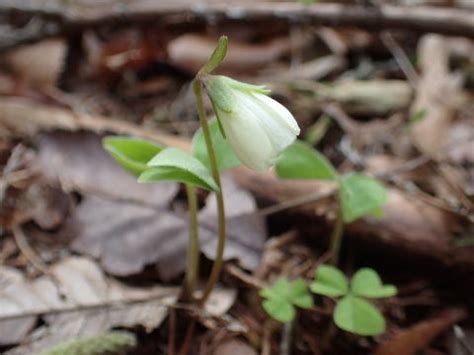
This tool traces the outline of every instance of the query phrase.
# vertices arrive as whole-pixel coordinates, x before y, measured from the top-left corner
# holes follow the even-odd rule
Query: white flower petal
[[[221,111],[219,115],[220,120],[227,138],[235,153],[241,162],[248,167],[255,170],[262,170],[267,169],[272,165],[268,161],[268,157],[273,155],[273,147],[265,132],[253,115],[245,114],[240,111],[231,114]]]
[[[274,148],[274,156],[267,158],[275,161],[278,155],[289,145],[293,143],[300,130],[291,114],[288,110],[272,99],[260,94],[251,94],[251,95],[239,92],[236,97],[241,104],[237,107],[244,106],[251,111],[264,129]],[[267,100],[263,100],[262,97],[280,106],[269,106]],[[296,125],[296,130],[291,126]],[[276,107],[279,111],[273,108]]]
[[[275,114],[275,119],[278,119],[292,131],[296,136],[300,134],[300,129],[295,119],[288,109],[277,101],[266,95],[256,93],[252,95],[254,95],[258,100],[267,105],[267,109],[272,110]]]
[[[296,121],[291,113],[281,104],[266,95],[262,88],[253,86],[235,81],[226,77],[212,76],[208,81],[208,92],[228,140],[234,151],[243,164],[255,170],[267,169],[274,164],[281,151],[294,142],[300,130]],[[232,85],[227,86],[229,80]]]

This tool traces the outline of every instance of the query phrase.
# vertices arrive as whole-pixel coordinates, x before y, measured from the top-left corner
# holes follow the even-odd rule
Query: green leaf
[[[288,322],[294,319],[296,311],[293,305],[284,300],[276,298],[269,298],[271,299],[264,300],[262,304],[266,312],[275,319],[283,323]]]
[[[428,111],[426,108],[421,108],[414,112],[409,118],[408,123],[409,121],[409,126],[412,126],[424,120],[429,112]]]
[[[331,180],[335,180],[337,177],[337,173],[329,161],[324,156],[302,141],[297,141],[283,151],[277,160],[276,165],[276,172],[280,178],[291,179],[308,179]]]
[[[220,170],[229,169],[240,165],[241,164],[227,140],[222,135],[219,126],[218,121],[216,119],[209,121],[209,127],[216,155],[217,164]],[[209,169],[211,169],[209,158],[207,152],[207,148],[201,127],[195,134],[193,138],[193,155],[205,165]]]
[[[305,282],[301,279],[297,279],[291,283],[289,290],[288,298],[290,299],[293,304],[299,307],[305,309],[310,309],[313,305],[313,299],[311,295],[308,291],[308,288]]]
[[[330,297],[338,297],[346,295],[349,291],[349,287],[348,282],[346,277],[342,271],[335,267],[323,264],[316,269],[315,275],[315,279],[310,286],[311,291],[314,293],[319,294]]]
[[[385,320],[383,316],[377,308],[365,300],[353,295],[348,295],[338,302],[333,313],[333,320],[338,327],[349,332],[364,336],[369,336],[382,334],[385,330]]]
[[[218,187],[208,169],[197,159],[176,148],[166,148],[150,160],[147,164],[149,168],[142,173],[137,180],[140,182],[149,182],[171,180],[187,183],[213,191],[219,191]]]
[[[370,268],[361,268],[356,272],[352,278],[351,283],[351,291],[356,295],[364,297],[373,298],[379,298],[390,297],[396,295],[397,291],[396,287],[392,285],[383,285],[382,281],[380,277],[376,271]]]
[[[350,223],[363,216],[377,211],[379,209],[384,206],[387,200],[387,194],[385,188],[378,180],[359,174],[351,174],[353,175],[344,176],[340,181],[340,191],[343,219],[345,223]]]
[[[104,149],[126,170],[137,176],[147,169],[147,162],[151,159],[164,148],[145,140],[116,136],[110,136],[104,138],[102,142]]]
[[[225,58],[227,50],[228,44],[228,37],[224,35],[219,38],[219,40],[217,45],[204,67],[200,70],[200,74],[205,75],[209,74],[219,66]]]
[[[272,287],[262,289],[260,292],[260,296],[266,299],[263,303],[264,308],[270,316],[280,321],[285,322],[292,320],[295,315],[295,311],[294,306],[307,309],[313,307],[313,300],[308,291],[306,283],[301,279],[290,282],[285,278],[279,278]]]

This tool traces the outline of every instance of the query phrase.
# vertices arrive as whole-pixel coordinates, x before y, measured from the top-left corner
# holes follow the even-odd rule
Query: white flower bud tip
[[[272,166],[281,152],[289,145],[293,143],[300,132],[299,126],[291,113],[282,105],[268,96],[269,90],[264,87],[239,82],[224,76],[209,76],[206,82],[206,88],[226,137],[240,161],[249,168],[256,170],[265,170]]]

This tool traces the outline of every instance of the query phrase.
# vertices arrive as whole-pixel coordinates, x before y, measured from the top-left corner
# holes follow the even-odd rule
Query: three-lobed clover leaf
[[[349,290],[349,284],[347,279],[343,272],[337,268],[332,266],[323,264],[315,270],[315,277],[314,281],[310,284],[310,288],[312,292],[318,294],[330,297],[338,297],[343,296],[347,294]]]
[[[383,185],[377,180],[361,174],[352,174],[342,177],[340,180],[340,196],[343,219],[345,223],[350,223],[363,216],[369,214],[380,216],[382,212],[380,207],[384,206],[387,200],[387,194]]]
[[[364,336],[371,336],[381,334],[385,332],[385,319],[378,309],[370,303],[359,297],[350,294],[339,300],[335,308],[333,315],[333,320],[338,327],[349,332]]]
[[[365,336],[382,334],[385,330],[385,320],[383,316],[377,308],[363,298],[380,298],[394,296],[397,292],[396,286],[390,285],[384,285],[376,271],[369,268],[362,268],[357,271],[352,278],[350,284],[344,274],[338,268],[327,265],[322,265],[315,271],[315,279],[310,286],[311,291],[314,293],[331,297],[342,297],[342,299],[338,300],[333,314],[333,320],[338,327],[346,331]]]
[[[297,141],[284,150],[278,158],[276,162],[276,171],[279,177],[287,179],[307,179],[330,180],[337,180],[337,173],[331,163],[321,154],[306,143],[301,141]]]
[[[306,283],[301,278],[291,282],[284,278],[279,278],[272,287],[262,289],[260,292],[260,296],[264,298],[263,307],[267,313],[275,319],[282,322],[286,322],[291,321],[296,315],[295,306],[306,309],[313,307],[313,300],[311,295],[308,291]]]
[[[222,135],[217,119],[214,119],[209,122],[209,128],[213,143],[218,167],[221,171],[235,167],[241,164],[240,160],[238,159],[229,143]],[[202,129],[203,128],[199,128],[194,135],[192,145],[193,156],[200,160],[209,170],[211,165],[209,159],[206,145]]]
[[[104,149],[126,170],[136,176],[138,176],[148,168],[147,165],[148,161],[152,159],[155,155],[162,151],[163,148],[146,140],[119,136],[110,136],[104,138],[102,142]]]
[[[208,169],[196,158],[176,148],[166,148],[156,155],[147,163],[148,169],[141,173],[138,179],[139,182],[151,182],[171,180],[177,181],[194,185],[212,191],[218,191],[219,189]]]
[[[376,271],[370,268],[361,268],[354,274],[351,280],[351,290],[353,294],[364,297],[371,298],[382,298],[391,297],[397,294],[397,288],[393,285],[384,285],[380,277]]]

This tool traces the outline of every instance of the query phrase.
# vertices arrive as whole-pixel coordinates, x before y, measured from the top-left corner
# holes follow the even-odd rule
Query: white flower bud
[[[262,86],[257,86],[239,82],[224,76],[209,76],[206,82],[206,88],[219,121],[226,137],[240,161],[249,168],[256,170],[265,170],[272,166],[281,152],[289,145],[293,143],[300,132],[300,129],[292,114],[282,105],[268,96],[269,90]]]

